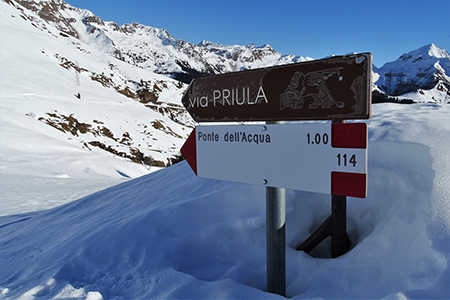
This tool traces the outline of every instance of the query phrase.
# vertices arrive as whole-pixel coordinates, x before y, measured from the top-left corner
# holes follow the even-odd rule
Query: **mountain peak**
[[[212,47],[219,46],[223,46],[221,45],[220,44],[205,40],[203,40],[198,44],[196,45],[198,46],[207,47],[214,46]]]
[[[429,47],[428,54],[437,58],[450,58],[450,55],[448,51],[435,45],[436,44],[430,44]]]
[[[375,83],[385,92],[391,95],[397,96],[420,89],[430,89],[434,87],[442,80],[444,86],[450,85],[449,78],[446,74],[450,71],[450,54],[446,50],[439,47],[434,44],[429,44],[409,52],[402,55],[395,61],[387,63],[376,71],[381,76]]]
[[[404,61],[410,60],[412,59],[415,63],[417,60],[429,58],[434,59],[434,58],[441,59],[446,59],[444,58],[450,59],[450,55],[448,51],[432,43],[421,47],[417,49],[404,54],[400,56],[400,59]]]

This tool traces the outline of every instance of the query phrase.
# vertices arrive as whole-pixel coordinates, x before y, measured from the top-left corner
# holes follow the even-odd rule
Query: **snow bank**
[[[2,297],[8,299],[122,299],[223,298],[227,299],[258,298],[274,299],[281,297],[264,292],[266,281],[265,242],[265,191],[259,187],[197,178],[183,161],[174,166],[115,186],[51,210],[0,217],[0,289]],[[319,246],[311,256],[294,249],[330,214],[330,195],[287,190],[287,296],[295,298],[411,299],[428,298],[449,298],[450,225],[449,180],[450,161],[446,152],[450,143],[449,107],[445,105],[412,105],[380,104],[374,106],[374,116],[369,122],[369,176],[368,197],[364,199],[348,198],[348,229],[353,248],[346,254],[336,259],[325,259],[329,254],[326,244]]]

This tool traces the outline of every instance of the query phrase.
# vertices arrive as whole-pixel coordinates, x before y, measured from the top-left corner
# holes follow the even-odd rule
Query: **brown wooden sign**
[[[264,121],[317,120],[368,119],[371,113],[371,89],[372,57],[371,53],[362,53],[286,65],[250,70],[194,79],[183,96],[182,102],[195,121],[200,122]]]

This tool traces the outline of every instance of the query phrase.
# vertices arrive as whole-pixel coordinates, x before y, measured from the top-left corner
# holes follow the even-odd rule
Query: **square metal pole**
[[[350,243],[348,235],[346,229],[346,221],[347,213],[346,215],[347,205],[346,207],[347,200],[346,196],[332,195],[332,205],[331,226],[331,230],[330,234],[332,239],[332,258],[338,257],[346,253],[350,247]]]

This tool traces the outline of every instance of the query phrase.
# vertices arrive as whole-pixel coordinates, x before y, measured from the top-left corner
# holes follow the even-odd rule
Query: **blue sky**
[[[197,44],[203,40],[207,40],[226,45],[247,45],[253,43],[258,46],[269,44],[279,53],[307,56],[317,59],[334,54],[339,55],[355,52],[372,52],[375,66],[381,67],[384,63],[395,60],[402,54],[431,43],[450,51],[450,0],[357,0],[334,1],[328,0],[275,0],[271,1],[257,0],[189,0],[65,0],[73,6],[88,9],[106,21],[113,21],[120,25],[127,23],[136,22],[153,27],[166,29],[174,38]]]

